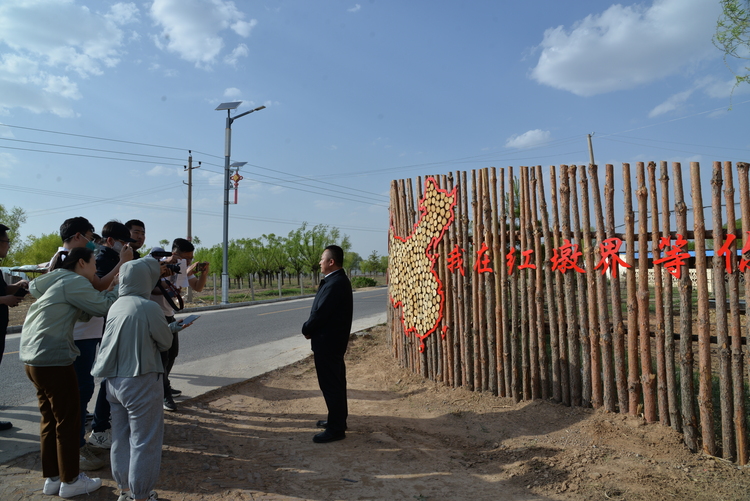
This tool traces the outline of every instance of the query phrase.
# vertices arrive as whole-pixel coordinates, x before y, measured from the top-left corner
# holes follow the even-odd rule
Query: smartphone
[[[19,288],[18,288],[14,294],[15,296],[20,297],[24,297],[30,292],[26,289],[21,287]]]
[[[183,325],[187,325],[192,323],[200,317],[200,315],[191,315],[181,320]]]

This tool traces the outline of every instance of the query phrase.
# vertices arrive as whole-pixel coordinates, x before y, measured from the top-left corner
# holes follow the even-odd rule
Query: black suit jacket
[[[351,329],[353,313],[353,300],[351,283],[342,268],[332,273],[322,281],[314,300],[309,318],[302,326],[302,333],[311,338],[312,351],[321,354],[328,353],[341,356],[345,353]]]

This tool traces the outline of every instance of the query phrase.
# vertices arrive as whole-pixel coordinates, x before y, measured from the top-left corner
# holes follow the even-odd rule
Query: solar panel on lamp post
[[[219,111],[226,110],[227,114],[225,130],[225,158],[224,181],[224,200],[223,223],[223,245],[222,268],[222,299],[221,304],[229,304],[228,245],[229,207],[230,155],[231,157],[231,126],[234,121],[244,116],[259,110],[265,109],[264,105],[232,117],[231,116],[231,111],[236,109],[243,101],[238,102],[233,102],[221,103],[215,110]]]

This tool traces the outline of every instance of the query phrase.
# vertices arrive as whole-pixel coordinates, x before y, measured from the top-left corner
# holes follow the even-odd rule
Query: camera
[[[207,268],[208,263],[206,262],[200,262],[196,264],[195,271],[200,272],[205,272]]]
[[[174,255],[170,252],[166,251],[154,251],[150,253],[150,256],[156,259],[160,259],[172,257]],[[181,274],[181,267],[179,263],[172,264],[167,262],[164,266],[174,274]]]

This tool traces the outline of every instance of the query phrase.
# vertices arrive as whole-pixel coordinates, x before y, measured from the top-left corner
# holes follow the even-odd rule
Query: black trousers
[[[168,376],[170,373],[174,364],[175,360],[179,353],[179,342],[178,333],[173,333],[173,341],[169,350],[160,353],[165,372],[164,373],[163,381],[164,397],[166,398],[171,395],[171,384]],[[175,321],[174,315],[166,318],[167,322],[170,323]]]
[[[348,409],[346,383],[346,370],[343,354],[339,355],[322,352],[314,352],[314,359],[319,386],[323,394],[328,411],[328,429],[333,432],[344,431],[347,426]]]

